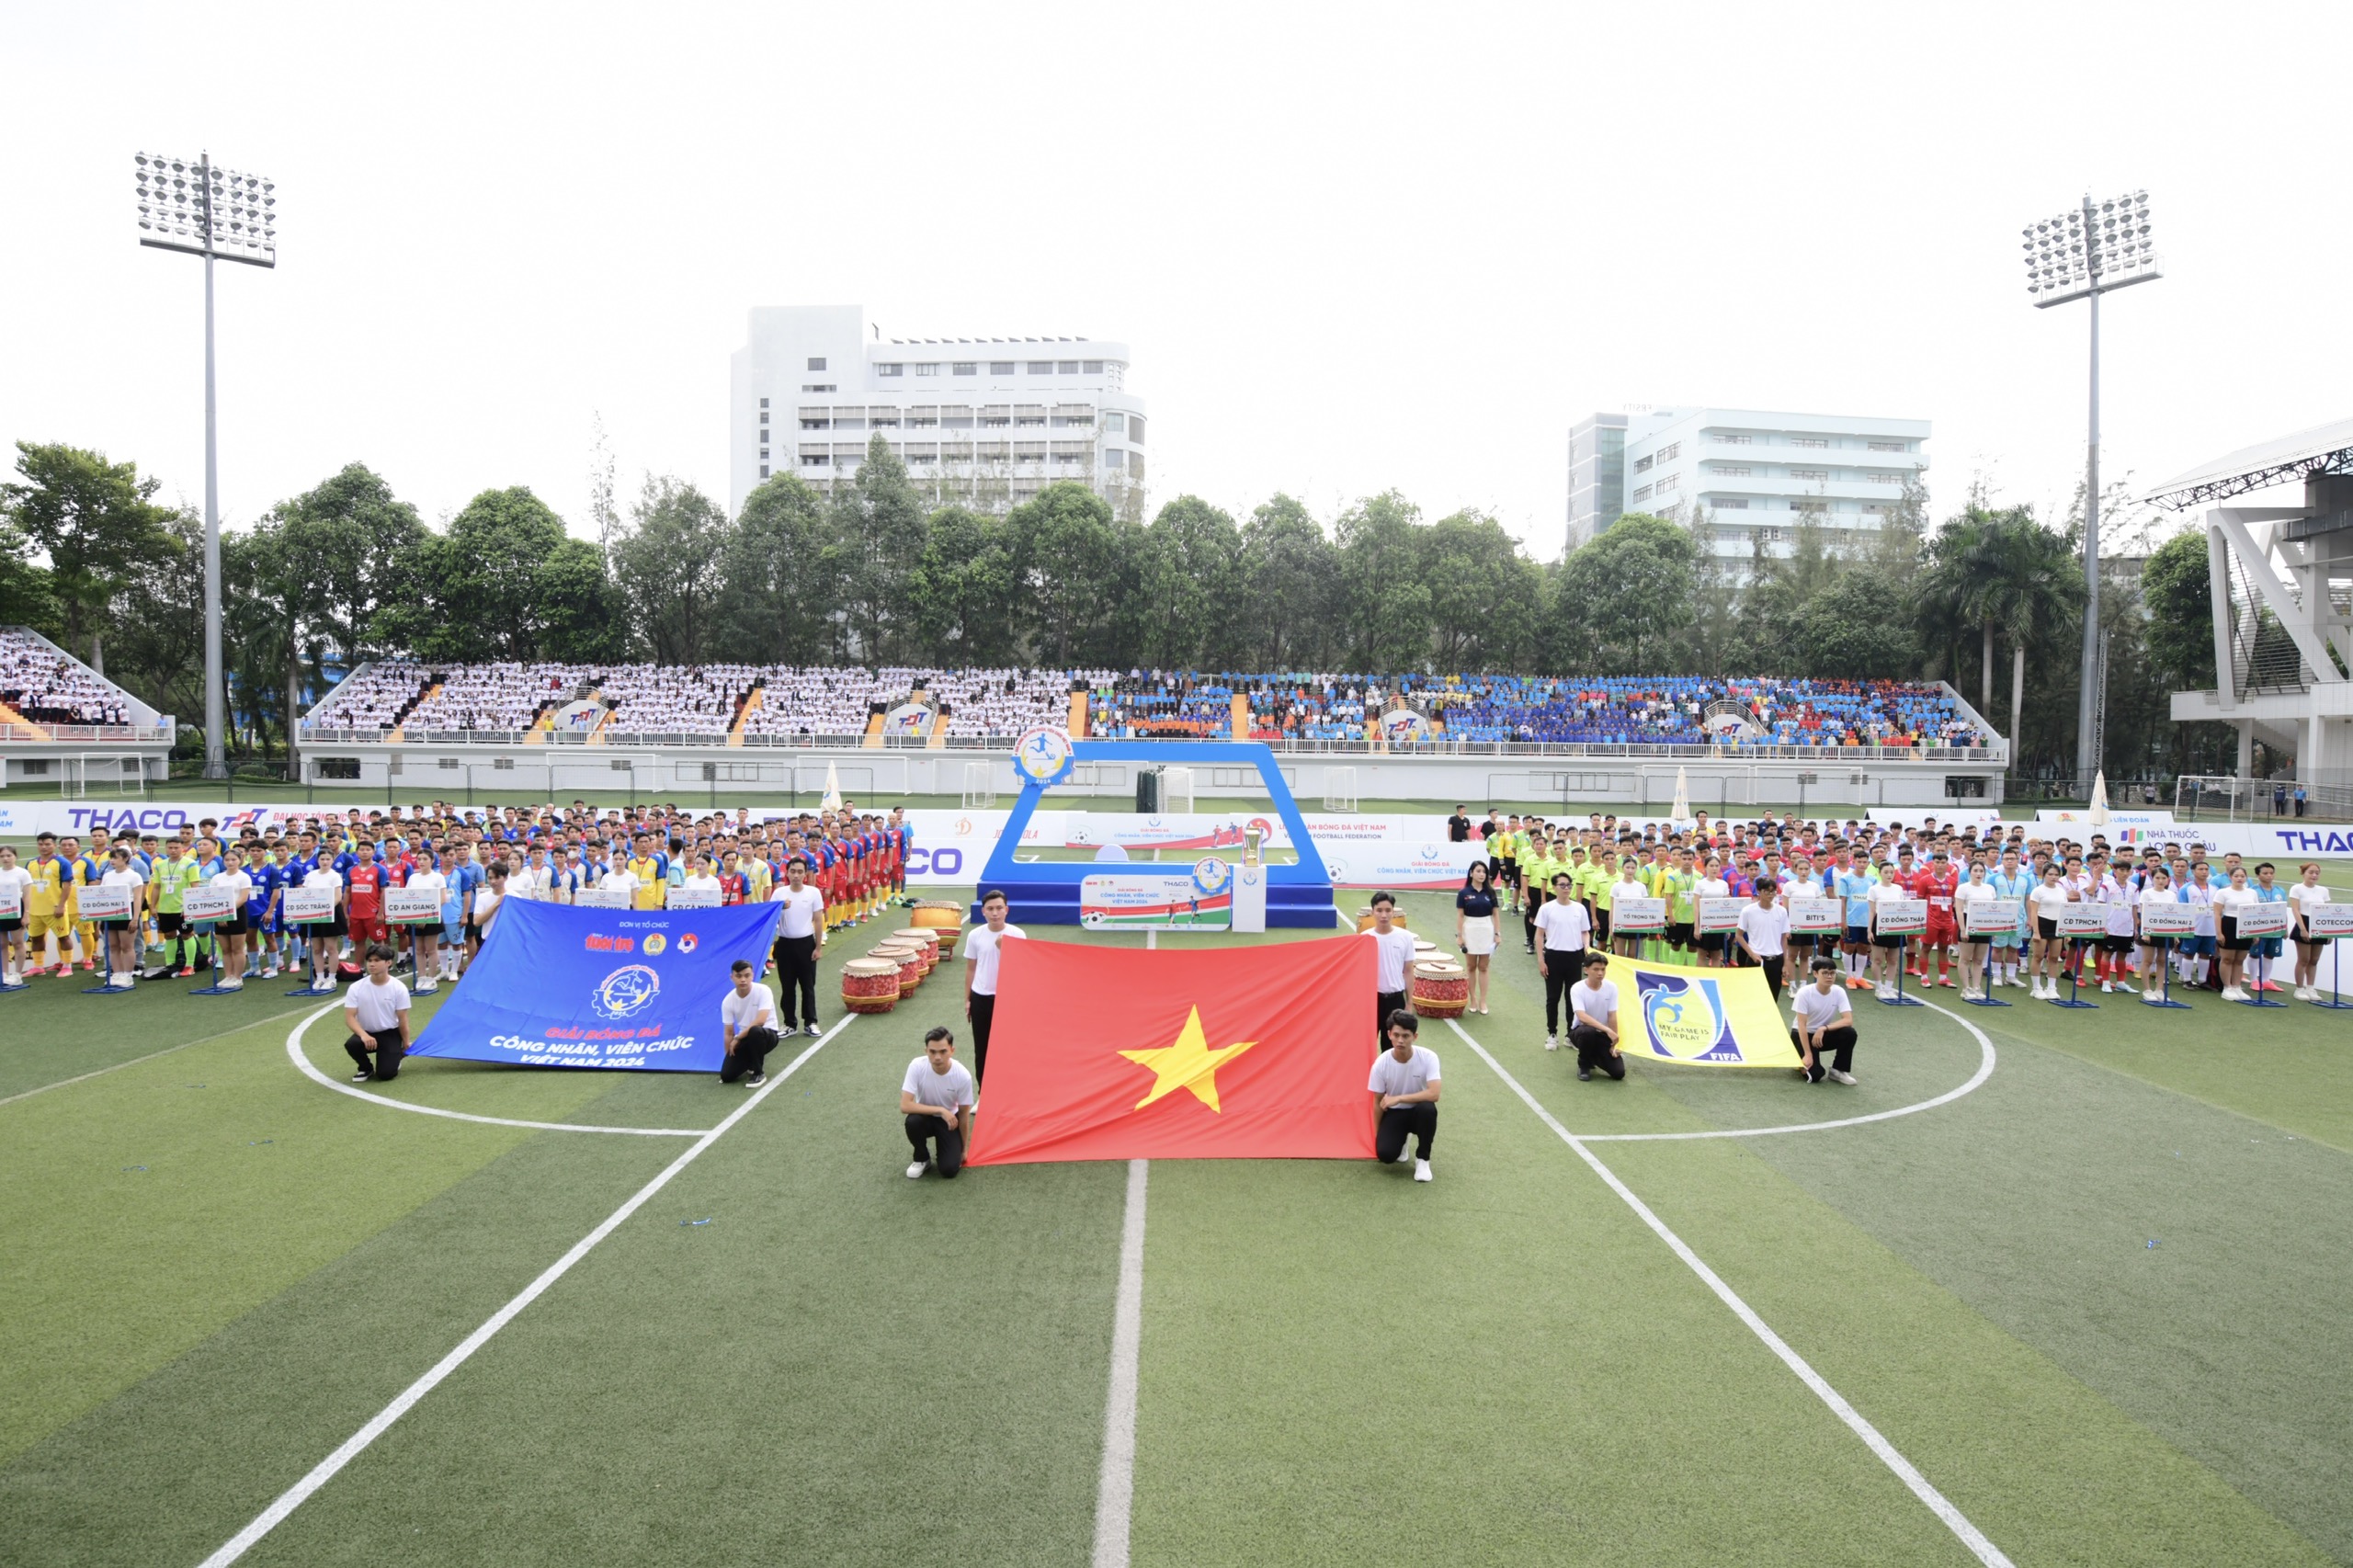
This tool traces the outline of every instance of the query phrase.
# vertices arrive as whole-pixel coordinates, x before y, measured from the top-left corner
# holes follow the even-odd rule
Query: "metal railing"
[[[0,743],[32,744],[61,744],[117,743],[172,744],[175,726],[168,723],[157,725],[52,724],[31,721],[0,723]]]
[[[2182,775],[2175,780],[2174,812],[2180,820],[2257,821],[2307,819],[2342,820],[2353,814],[2353,783],[2206,775]]]

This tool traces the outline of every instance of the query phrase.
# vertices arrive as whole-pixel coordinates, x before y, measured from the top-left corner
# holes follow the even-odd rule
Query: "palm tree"
[[[1981,644],[1981,710],[1990,721],[1995,644],[1998,634],[2011,643],[2013,663],[2008,731],[2015,745],[2019,729],[2028,649],[2050,646],[2078,624],[2086,595],[2068,540],[2034,521],[2030,507],[2019,506],[1995,512],[1974,504],[1938,533],[1915,609],[1954,631],[1974,627]]]

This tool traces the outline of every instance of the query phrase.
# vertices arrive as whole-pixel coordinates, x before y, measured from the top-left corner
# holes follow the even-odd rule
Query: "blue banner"
[[[716,1073],[722,1058],[720,1006],[738,959],[764,967],[779,905],[766,903],[679,910],[628,910],[570,906],[510,898],[503,903],[482,951],[453,994],[437,1010],[410,1054],[530,1065]]]

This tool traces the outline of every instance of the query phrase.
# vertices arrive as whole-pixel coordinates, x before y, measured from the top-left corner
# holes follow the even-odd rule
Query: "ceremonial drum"
[[[924,971],[926,975],[937,967],[940,957],[940,941],[938,932],[933,928],[918,926],[902,929],[892,934],[888,940],[894,945],[910,945],[918,948],[924,955]]]
[[[898,967],[899,994],[902,999],[913,995],[924,975],[924,960],[922,950],[913,944],[904,945],[894,942],[886,942],[869,951],[869,959],[892,962]]]
[[[1417,937],[1415,941],[1415,961],[1418,966],[1438,961],[1441,950],[1436,943]]]
[[[1361,932],[1373,929],[1377,922],[1372,910],[1370,905],[1360,907],[1357,913],[1357,931]],[[1404,910],[1398,909],[1392,912],[1392,925],[1401,928],[1406,927],[1408,924]]]
[[[952,958],[964,919],[964,906],[956,901],[926,899],[915,901],[909,917],[912,926],[931,929],[938,938],[940,958]]]
[[[1461,1017],[1467,1005],[1469,983],[1467,971],[1460,964],[1448,960],[1425,964],[1417,962],[1412,985],[1411,1005],[1415,1014],[1423,1017],[1448,1018]]]
[[[896,962],[870,959],[851,960],[844,966],[842,986],[844,1006],[851,1013],[880,1013],[892,1011],[900,996],[899,966]]]

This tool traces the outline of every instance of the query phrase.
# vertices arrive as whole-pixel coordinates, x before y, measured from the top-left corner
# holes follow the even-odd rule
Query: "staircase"
[[[885,714],[881,710],[870,710],[860,744],[865,749],[881,749],[883,744],[883,733]]]
[[[729,747],[741,748],[745,743],[745,736],[751,716],[764,705],[765,687],[756,685],[748,694],[741,710],[736,717],[728,733],[726,744]]]
[[[0,702],[0,728],[16,727],[24,730],[26,738],[36,741],[47,741],[53,738],[48,730],[24,718],[20,712],[6,702]]]
[[[1082,738],[1087,735],[1088,708],[1088,694],[1083,687],[1071,691],[1067,721],[1068,733],[1074,738]]]

